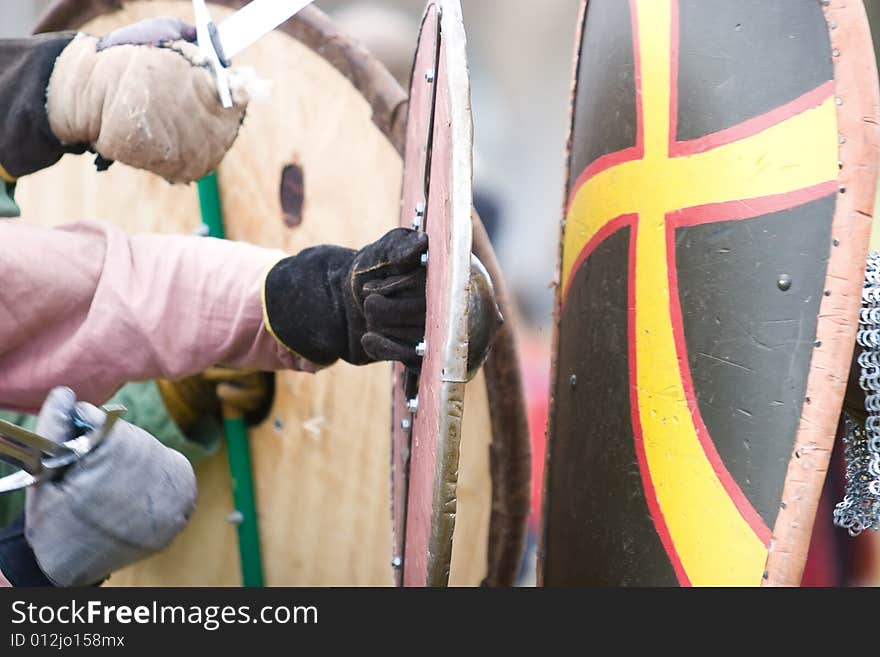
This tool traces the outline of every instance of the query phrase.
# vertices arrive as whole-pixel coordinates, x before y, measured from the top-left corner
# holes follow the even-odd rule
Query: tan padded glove
[[[261,422],[269,411],[274,398],[274,377],[271,373],[215,367],[196,375],[173,381],[164,379],[156,380],[167,411],[182,432],[189,435],[194,430],[203,416],[212,416],[219,420],[223,416],[236,418],[243,417],[252,425]]]
[[[231,69],[230,74],[234,106],[228,110],[222,107],[213,75],[195,44],[182,40],[153,45],[115,45],[99,50],[97,37],[80,34],[63,50],[56,63],[48,85],[47,108],[50,126],[56,137],[65,145],[89,144],[106,160],[117,161],[155,173],[172,183],[187,183],[200,179],[215,169],[236,139],[249,99],[245,86]]]

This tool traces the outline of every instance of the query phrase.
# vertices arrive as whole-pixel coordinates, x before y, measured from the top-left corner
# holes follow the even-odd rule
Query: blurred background
[[[553,291],[559,225],[563,202],[564,159],[575,32],[580,0],[462,0],[467,35],[475,132],[475,204],[488,229],[518,309],[518,328],[534,450],[532,540],[523,569],[522,585],[534,584],[534,538],[537,531],[549,378]],[[424,0],[319,0],[315,3],[367,46],[406,87]],[[817,585],[871,581],[880,584],[880,564],[875,557],[877,540],[868,548],[840,536],[844,533],[831,527],[831,511],[820,509],[816,543],[820,555],[812,561],[805,582]],[[0,38],[26,35],[49,0],[3,0],[0,10]],[[880,0],[865,0],[876,42],[880,44]],[[831,573],[826,563],[843,559],[858,559],[858,574]],[[880,247],[880,239],[875,234],[874,247]],[[860,556],[851,556],[855,545]]]

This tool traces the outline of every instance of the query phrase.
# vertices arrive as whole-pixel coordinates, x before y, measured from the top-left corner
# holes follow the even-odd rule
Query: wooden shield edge
[[[551,345],[551,358],[549,411],[547,420],[544,462],[544,475],[542,485],[541,513],[538,545],[537,549],[536,584],[541,588],[544,584],[544,551],[546,544],[549,488],[548,483],[554,434],[548,430],[552,424],[556,406],[552,381],[556,381],[558,366],[559,329],[562,311],[562,269],[566,212],[569,192],[568,175],[563,185],[563,194],[559,227],[559,240],[556,269],[554,280],[553,331]],[[569,101],[569,125],[564,157],[564,167],[566,174],[571,167],[575,114],[581,56],[581,49],[589,0],[582,0],[578,14],[574,43],[573,63]]]
[[[427,289],[429,300],[425,338],[427,347],[419,383],[417,412],[412,416],[410,439],[410,456],[406,469],[407,494],[402,582],[404,586],[448,586],[456,512],[462,424],[467,378],[468,298],[472,244],[473,176],[473,130],[470,112],[470,87],[465,48],[466,39],[459,0],[431,0],[426,6],[413,68],[401,208],[401,225],[407,225],[417,204],[424,208],[425,230],[430,236]],[[395,409],[403,392],[399,385],[394,387]],[[425,164],[430,172],[429,188],[425,188]],[[394,437],[402,437],[403,430],[393,425]],[[399,447],[405,441],[392,440]]]
[[[880,134],[880,91],[872,41],[864,5],[843,0],[822,0],[831,42],[837,103],[840,173],[838,178],[839,190],[832,225],[833,240],[817,327],[816,345],[807,380],[807,394],[783,490],[781,507],[773,531],[763,584],[773,586],[799,586],[803,575],[815,517],[835,438],[856,337],[876,188]]]
[[[424,429],[413,420],[437,409],[437,394],[426,400],[428,381],[421,385],[428,374],[426,368],[438,358],[435,336],[431,335],[433,308],[429,305],[426,314],[425,343],[433,346],[423,354],[422,374],[418,378],[418,390],[412,390],[417,381],[400,363],[394,365],[392,375],[391,475],[392,559],[395,586],[423,585],[431,519],[430,509],[433,503],[434,468],[421,468],[426,450],[417,450]],[[427,183],[432,162],[429,156],[440,80],[438,66],[441,27],[440,23],[441,7],[435,2],[429,2],[423,11],[411,68],[403,161],[403,174],[400,195],[400,226],[409,228],[433,215]],[[429,297],[438,275],[437,261],[443,245],[435,245],[427,271],[426,293]],[[409,503],[417,488],[422,500],[427,497],[430,501],[419,506],[412,519],[421,526],[416,532],[409,522]],[[415,393],[423,401],[416,415],[409,407],[409,399]],[[434,220],[429,220],[425,228],[432,243],[434,238],[430,234],[435,226]],[[407,560],[407,548],[421,556]],[[430,461],[430,448],[437,441],[429,440],[428,453]],[[433,77],[428,77],[428,71],[434,71]],[[413,477],[413,469],[421,470]]]
[[[492,431],[490,451],[492,490],[487,575],[483,584],[489,586],[512,586],[516,580],[524,550],[531,480],[531,452],[522,371],[516,346],[516,326],[502,271],[479,216],[473,211],[473,250],[485,266],[493,282],[500,307],[506,321],[484,366]],[[408,100],[406,92],[380,62],[359,43],[340,30],[326,14],[313,5],[303,10],[279,29],[314,49],[351,82],[371,105],[375,124],[402,157],[404,151]],[[32,32],[37,33],[74,29],[109,11],[122,8],[125,0],[58,0],[44,10]],[[237,9],[247,4],[248,0],[210,0],[211,3]]]

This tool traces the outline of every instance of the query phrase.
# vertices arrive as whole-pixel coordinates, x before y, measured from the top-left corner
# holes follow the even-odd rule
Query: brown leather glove
[[[188,434],[195,429],[200,419],[205,416],[234,418],[243,416],[250,426],[261,422],[269,412],[274,396],[274,375],[265,372],[245,371],[217,367],[197,375],[174,381],[163,379],[156,381],[167,410],[183,433]]]

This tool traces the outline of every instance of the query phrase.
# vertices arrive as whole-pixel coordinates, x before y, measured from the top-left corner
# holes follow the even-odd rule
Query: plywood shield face
[[[406,96],[375,60],[340,33],[319,11],[311,9],[242,53],[234,63],[253,66],[260,76],[273,80],[271,100],[252,104],[238,140],[218,170],[228,238],[295,252],[314,244],[331,243],[359,249],[397,225],[403,166],[394,138],[396,110],[405,104]],[[275,403],[267,421],[250,433],[266,585],[392,585],[389,497],[390,364],[357,368],[340,363],[316,375],[279,373]],[[88,157],[67,157],[57,166],[21,181],[18,192],[24,220],[55,225],[83,218],[110,220],[132,231],[195,233],[201,221],[196,186],[172,186],[151,175],[117,164],[98,176]],[[113,585],[188,586],[240,584],[236,531],[226,518],[233,509],[225,452],[197,466],[199,493],[197,510],[189,526],[166,552],[113,575]],[[466,534],[456,535],[459,583],[477,585],[485,572],[490,493],[486,448],[491,436],[484,381],[473,387],[471,412],[463,430],[475,447],[461,471],[467,479]],[[192,3],[181,0],[122,2],[120,10],[103,2],[57,4],[48,29],[72,28],[100,34],[150,16],[169,15],[192,21]],[[210,5],[217,21],[230,13],[225,6]]]
[[[472,157],[473,141],[464,29],[458,0],[430,3],[425,12],[412,75],[400,224],[426,230],[429,237],[427,284],[428,307],[423,365],[417,384],[399,369],[395,378],[393,411],[392,468],[395,563],[403,573],[396,580],[406,586],[445,586],[449,581],[456,513],[460,445],[466,381],[468,289],[472,243]]]
[[[574,92],[566,213],[561,243],[554,370],[540,576],[545,585],[721,585],[798,584],[838,418],[855,336],[875,179],[877,92],[868,28],[861,3],[780,1],[668,0],[593,0],[584,4]]]

